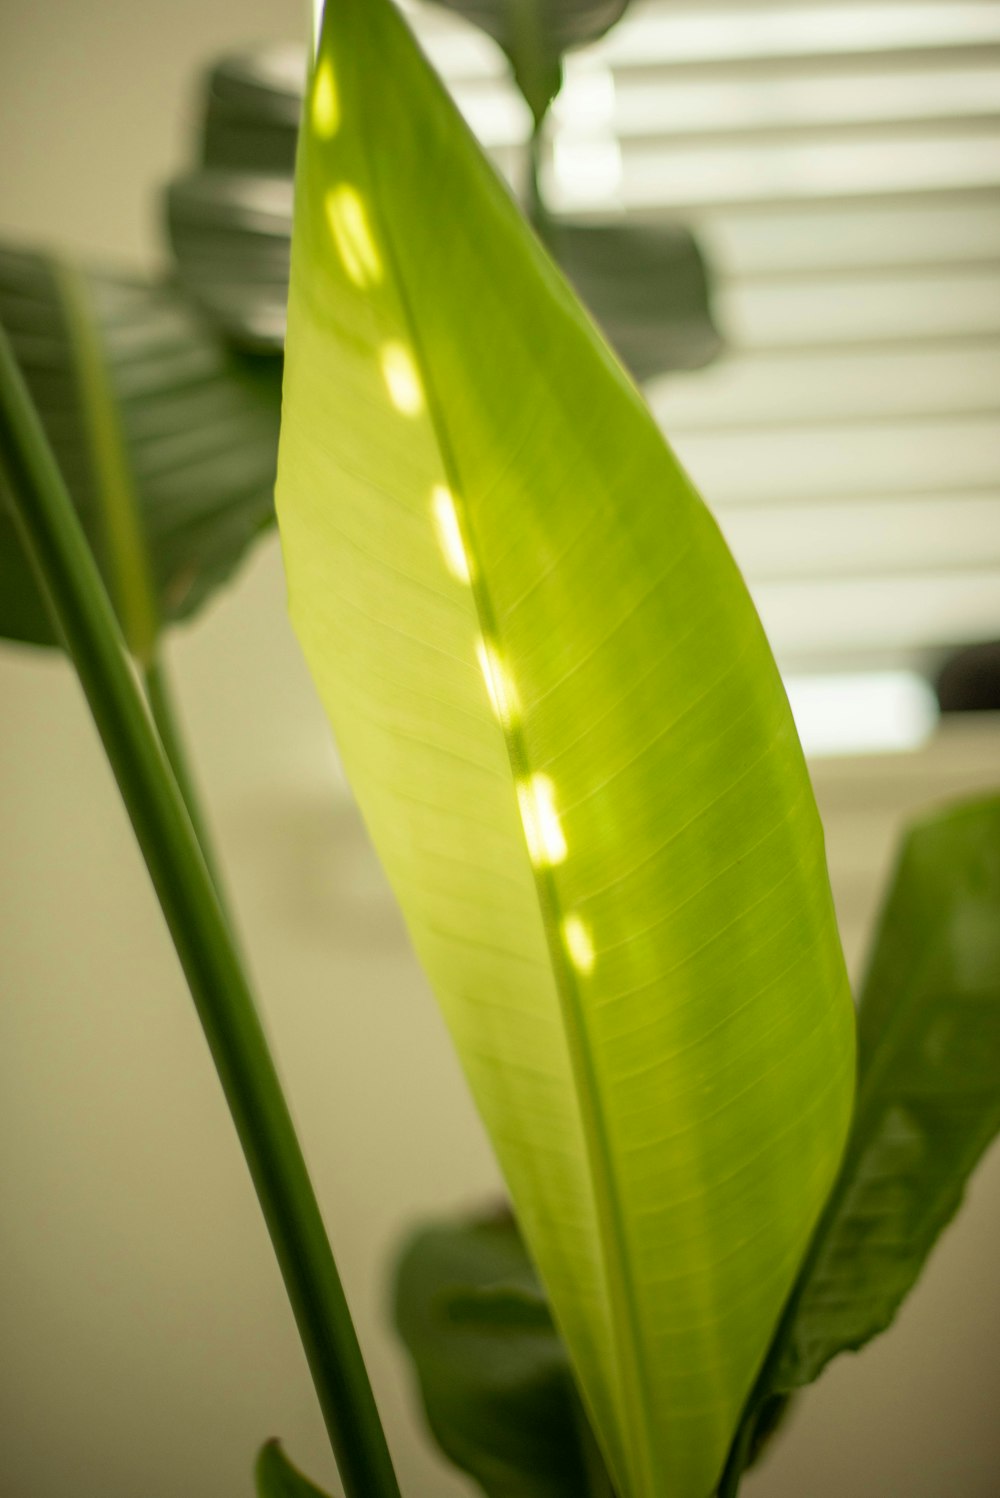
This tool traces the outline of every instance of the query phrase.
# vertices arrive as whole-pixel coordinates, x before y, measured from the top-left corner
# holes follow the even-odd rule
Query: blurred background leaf
[[[395,1290],[395,1322],[414,1364],[428,1425],[442,1450],[492,1498],[610,1498],[611,1485],[571,1379],[565,1351],[552,1322],[542,1290],[510,1213],[425,1227],[408,1242],[398,1266]]]
[[[173,286],[89,269],[46,255],[3,247],[0,251],[0,322],[8,334],[100,566],[133,654],[147,660],[159,625],[189,616],[231,575],[253,538],[273,519],[273,487],[280,406],[281,360],[248,358],[225,349]],[[7,506],[0,500],[0,635],[37,644],[55,644],[52,629]]]
[[[210,69],[204,89],[196,167],[169,185],[166,201],[167,228],[183,285],[202,310],[237,344],[258,351],[280,351],[284,341],[291,237],[292,185],[305,62],[301,48],[271,47],[220,60]]]
[[[641,383],[670,371],[698,369],[709,363],[720,351],[721,340],[710,315],[710,281],[706,263],[693,233],[681,224],[600,223],[571,219],[547,218],[542,232],[549,249],[585,303],[593,312],[607,337],[634,378]]]
[[[219,61],[206,76],[196,166],[169,185],[165,204],[168,231],[182,283],[203,311],[237,344],[256,351],[279,351],[284,341],[290,253],[293,170],[305,64],[301,51],[291,47],[272,47]],[[681,224],[563,218],[545,213],[539,222],[543,238],[627,367],[639,382],[675,371],[699,368],[714,359],[722,344],[711,313],[711,277],[696,237]],[[623,3],[556,7],[553,22],[559,35],[583,40],[600,15],[621,14]],[[465,12],[489,14],[498,26],[511,5],[472,2]]]

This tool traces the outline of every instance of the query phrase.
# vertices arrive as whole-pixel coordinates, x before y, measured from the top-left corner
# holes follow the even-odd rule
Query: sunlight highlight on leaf
[[[518,784],[518,802],[528,844],[529,857],[535,866],[553,866],[565,861],[567,845],[554,800],[555,788],[550,778],[542,774],[535,774]]]
[[[313,129],[318,137],[327,140],[335,135],[340,125],[340,110],[339,99],[332,67],[327,57],[320,64],[317,70],[311,102],[311,118]]]
[[[384,275],[382,260],[371,232],[363,200],[354,188],[346,184],[340,184],[326,193],[325,204],[326,216],[339,255],[349,279],[361,290],[381,283]]]
[[[467,584],[471,582],[471,570],[469,558],[463,540],[453,497],[446,487],[439,485],[434,488],[432,495],[432,510],[439,543],[449,571],[459,580]]]
[[[595,952],[590,931],[587,925],[579,916],[573,914],[566,917],[563,924],[563,934],[570,957],[577,970],[586,976],[593,970],[595,960]]]
[[[477,645],[477,657],[487,688],[491,705],[496,716],[505,728],[509,728],[519,716],[520,706],[515,686],[496,649],[481,639]]]
[[[420,414],[424,406],[423,388],[412,355],[402,343],[391,342],[384,345],[380,352],[380,363],[383,376],[392,403],[402,414],[413,417]]]

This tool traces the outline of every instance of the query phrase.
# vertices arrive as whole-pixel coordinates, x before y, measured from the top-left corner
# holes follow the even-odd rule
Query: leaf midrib
[[[632,1268],[626,1246],[624,1219],[615,1181],[607,1126],[597,1090],[595,1067],[582,1014],[581,994],[561,936],[561,906],[551,870],[535,866],[528,857],[559,1002],[586,1150],[598,1229],[600,1255],[610,1311],[612,1343],[618,1364],[616,1393],[619,1413],[630,1439],[626,1455],[637,1494],[658,1495],[655,1467],[652,1409]],[[473,558],[481,558],[464,503],[458,467],[430,363],[425,351],[388,218],[382,207],[377,161],[364,131],[359,131],[360,147],[372,190],[371,199],[382,233],[382,240],[423,384],[429,417],[463,537]],[[469,584],[481,635],[500,643],[502,638],[480,565]],[[518,781],[529,773],[530,763],[520,729],[498,721],[509,760],[512,796]]]

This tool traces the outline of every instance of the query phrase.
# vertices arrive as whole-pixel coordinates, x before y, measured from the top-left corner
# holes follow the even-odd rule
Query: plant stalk
[[[219,868],[191,771],[188,757],[180,730],[172,692],[160,653],[155,648],[149,661],[142,669],[143,682],[151,715],[163,749],[184,802],[204,860],[212,878],[216,894],[231,929],[233,924],[220,877]]]
[[[528,193],[527,214],[529,221],[544,241],[550,221],[541,188],[541,161],[543,134],[546,115],[534,121],[528,144]]]
[[[0,470],[50,607],[77,671],[120,789],[182,965],[245,1154],[296,1319],[344,1487],[350,1498],[399,1498],[399,1490],[359,1345],[311,1182],[252,997],[189,814],[159,742],[135,677],[110,603],[37,414],[5,335],[0,329]]]

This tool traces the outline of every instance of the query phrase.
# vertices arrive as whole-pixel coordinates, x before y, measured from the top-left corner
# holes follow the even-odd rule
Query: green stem
[[[294,1312],[346,1493],[352,1498],[399,1498],[399,1491],[358,1342],[308,1173],[254,1003],[190,818],[155,733],[110,604],[44,432],[5,335],[0,330],[0,469],[53,615],[73,659],[124,800],[188,982],[250,1170]]]
[[[219,868],[190,769],[188,758],[179,726],[172,694],[160,654],[155,649],[143,671],[143,680],[151,714],[163,749],[184,802],[205,862],[212,877],[218,900],[232,928],[219,872]]]
[[[528,145],[528,217],[533,226],[541,233],[546,219],[545,207],[540,185],[541,167],[541,151],[543,119],[534,122]]]

